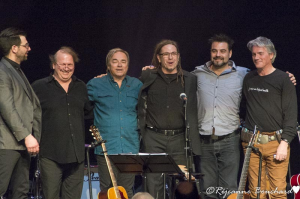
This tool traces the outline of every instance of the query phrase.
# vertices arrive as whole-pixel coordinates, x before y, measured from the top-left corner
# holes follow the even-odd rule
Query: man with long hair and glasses
[[[152,63],[156,68],[152,70],[143,70],[140,78],[143,83],[139,96],[138,110],[139,114],[139,122],[142,138],[143,152],[152,153],[169,153],[178,165],[186,165],[185,150],[185,117],[183,101],[180,97],[180,93],[186,93],[187,97],[187,119],[190,129],[190,136],[191,144],[194,154],[200,155],[200,141],[197,124],[197,98],[196,93],[197,85],[195,76],[181,69],[180,54],[178,45],[175,41],[169,40],[164,40],[156,45],[153,56]],[[148,174],[146,178],[147,190],[153,197],[160,199],[164,198],[164,188],[163,179],[161,174]]]

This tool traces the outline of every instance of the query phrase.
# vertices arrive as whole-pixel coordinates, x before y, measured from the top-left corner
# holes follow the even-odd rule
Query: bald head
[[[149,193],[145,192],[139,192],[135,194],[132,198],[133,199],[154,199]]]

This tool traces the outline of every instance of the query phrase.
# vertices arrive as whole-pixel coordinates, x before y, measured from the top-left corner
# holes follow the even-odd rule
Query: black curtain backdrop
[[[49,75],[50,69],[48,55],[55,52],[64,45],[73,47],[79,53],[81,61],[76,65],[75,75],[86,82],[98,74],[105,73],[106,68],[105,59],[107,53],[111,48],[121,47],[130,53],[130,66],[128,74],[135,77],[139,76],[142,67],[151,63],[155,44],[164,39],[171,39],[179,42],[183,69],[191,72],[195,66],[202,65],[210,59],[208,39],[213,35],[219,33],[229,34],[235,41],[232,59],[238,65],[254,69],[250,52],[246,47],[247,42],[259,36],[269,37],[274,43],[278,53],[274,66],[284,71],[289,71],[293,73],[300,83],[300,71],[298,67],[300,27],[299,1],[248,1],[244,0],[234,1],[200,0],[196,1],[186,0],[159,0],[85,0],[80,1],[68,0],[55,1],[21,0],[0,0],[0,30],[13,26],[20,27],[28,32],[28,40],[32,49],[26,62],[21,65],[30,82],[31,82]],[[299,160],[300,156],[299,143],[296,137],[292,143],[291,164],[292,175],[300,172]],[[300,92],[297,85],[298,94]]]

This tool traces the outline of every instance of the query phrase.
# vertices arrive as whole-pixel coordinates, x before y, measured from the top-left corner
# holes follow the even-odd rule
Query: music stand
[[[137,174],[152,173],[173,173],[171,174],[177,173],[181,175],[185,175],[184,174],[175,162],[173,158],[169,155],[165,153],[141,153],[137,154],[116,154],[108,155],[110,159],[114,164],[117,169],[122,173],[133,173]],[[165,187],[164,185],[164,198],[165,196]],[[165,180],[165,176],[164,179],[164,184],[166,183]]]
[[[110,159],[118,169],[121,173],[135,173],[139,174],[146,173],[176,173],[183,174],[183,173],[171,156],[165,153],[141,153],[137,154],[116,154],[108,155]]]

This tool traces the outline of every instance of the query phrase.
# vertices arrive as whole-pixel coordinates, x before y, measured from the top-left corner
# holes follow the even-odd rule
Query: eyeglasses
[[[31,48],[30,47],[29,43],[24,44],[26,45],[19,45],[25,47],[27,49]]]
[[[168,58],[171,54],[173,56],[171,57],[176,56],[180,53],[176,52],[169,53],[168,52],[164,53],[158,54],[164,57],[164,58]]]
[[[65,67],[69,68],[73,68],[74,66],[74,64],[61,64],[55,63],[60,67],[65,68]]]

